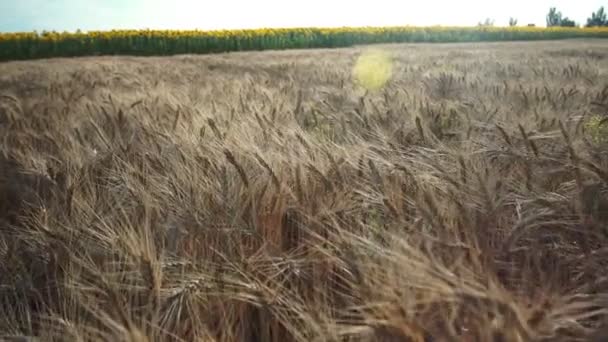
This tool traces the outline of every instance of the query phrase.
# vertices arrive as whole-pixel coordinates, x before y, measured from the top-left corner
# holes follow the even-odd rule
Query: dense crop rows
[[[386,342],[458,341],[467,342],[605,342],[600,331],[608,331],[608,127],[608,47],[602,40],[471,44],[413,44],[378,46],[383,55],[360,64],[361,48],[146,58],[106,57],[1,63],[0,68],[0,337],[11,335],[10,341],[35,341]],[[380,89],[365,92],[353,79],[355,65],[370,67],[392,63],[384,72],[392,75]]]
[[[0,34],[0,61],[24,59],[102,55],[165,55],[275,49],[309,48],[318,47],[342,47],[361,44],[401,42],[463,42],[556,39],[590,37],[608,37],[608,28],[539,28],[521,27],[509,28],[487,27],[400,27],[370,28],[341,28],[327,29],[319,28],[212,31],[163,31],[141,30],[77,33],[18,33]]]

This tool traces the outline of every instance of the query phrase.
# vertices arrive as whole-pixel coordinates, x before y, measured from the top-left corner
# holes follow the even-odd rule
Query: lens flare
[[[357,59],[353,72],[355,80],[363,87],[369,90],[377,90],[382,88],[388,81],[391,77],[393,68],[391,56],[386,52],[375,50],[371,50],[363,53]]]

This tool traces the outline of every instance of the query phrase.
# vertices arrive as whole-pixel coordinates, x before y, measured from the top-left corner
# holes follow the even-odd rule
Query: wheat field
[[[13,341],[519,341],[604,341],[608,332],[608,68],[608,45],[599,39],[570,41],[461,44],[402,44],[374,46],[391,58],[390,79],[379,90],[365,90],[352,71],[367,47],[166,57],[96,57],[3,63],[0,68],[0,336]]]

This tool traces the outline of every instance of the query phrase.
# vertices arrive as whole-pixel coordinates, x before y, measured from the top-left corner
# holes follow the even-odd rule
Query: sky
[[[489,17],[494,20],[496,25],[506,25],[510,16],[516,18],[521,26],[530,23],[545,26],[545,17],[550,7],[555,7],[565,15],[579,23],[585,23],[588,17],[601,6],[608,6],[608,0],[459,0],[277,0],[62,0],[0,0],[0,32],[8,32],[54,30],[58,31],[128,29],[226,29],[272,27],[311,27],[418,25],[459,25],[471,26]]]

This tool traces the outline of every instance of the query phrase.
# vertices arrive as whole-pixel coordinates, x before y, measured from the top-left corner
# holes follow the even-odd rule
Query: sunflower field
[[[197,30],[182,31],[172,30],[124,30],[77,32],[73,33],[65,32],[0,33],[0,61],[63,57],[107,55],[129,55],[142,56],[211,53],[275,49],[324,48],[343,47],[362,44],[413,42],[459,42],[560,39],[571,38],[608,38],[608,28],[570,28],[500,27],[406,27],[318,28],[267,29],[201,31]]]

